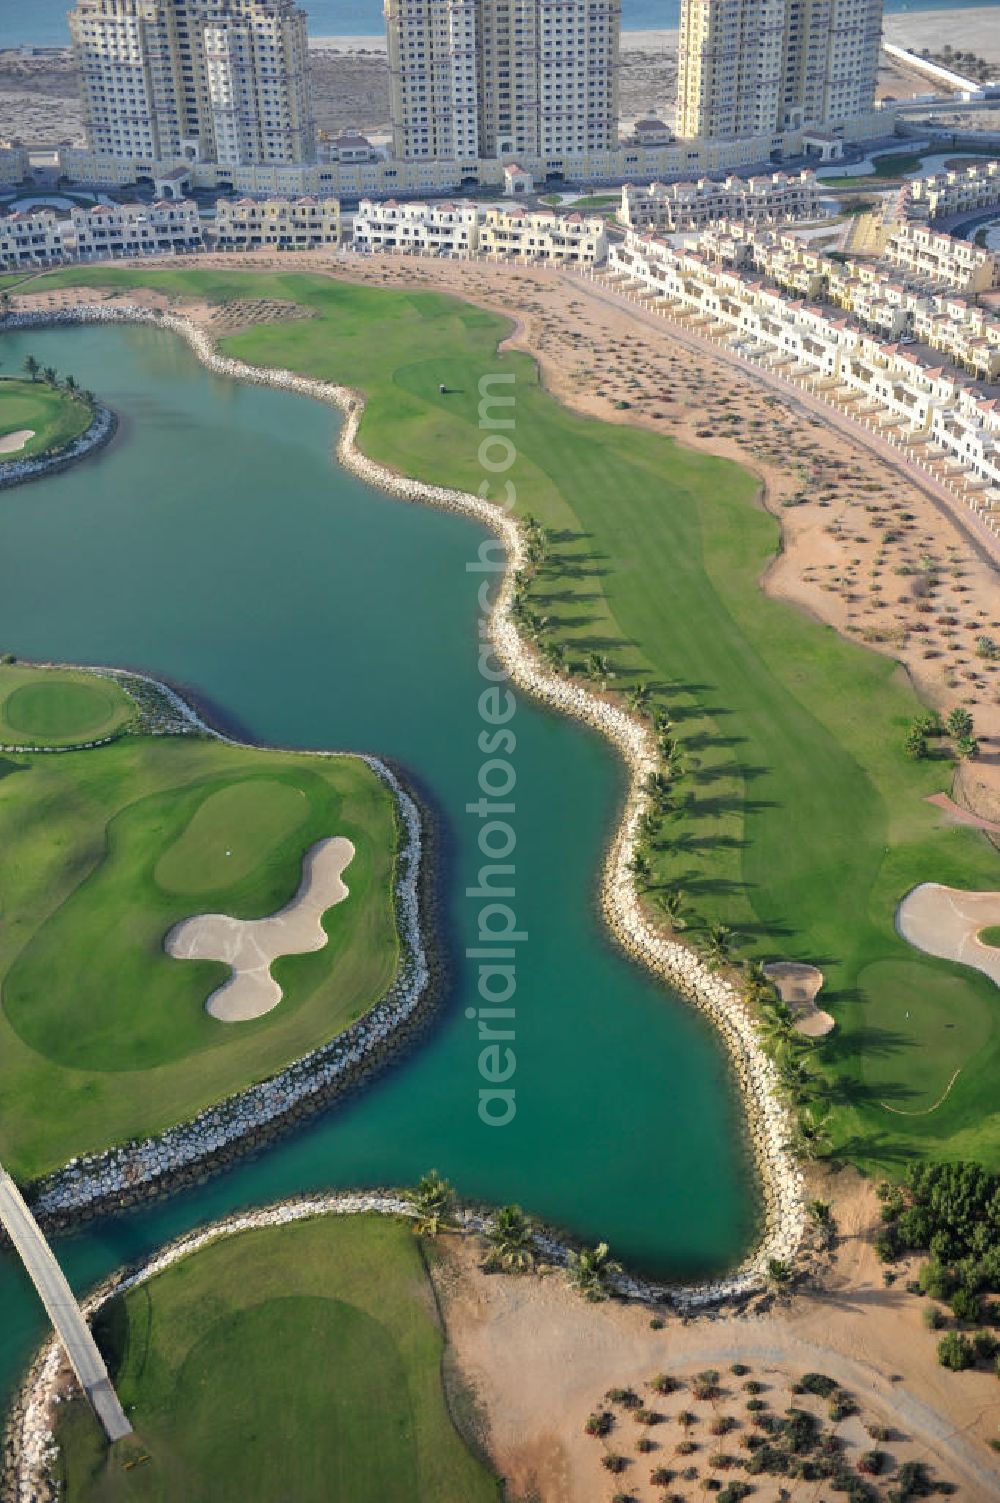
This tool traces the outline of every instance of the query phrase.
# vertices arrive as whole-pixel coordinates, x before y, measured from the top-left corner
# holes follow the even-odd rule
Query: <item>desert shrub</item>
[[[975,1360],[974,1351],[970,1342],[958,1332],[949,1332],[938,1344],[938,1360],[941,1365],[953,1371],[962,1371],[972,1366]]]
[[[650,1387],[657,1393],[661,1395],[669,1395],[678,1390],[682,1384],[670,1374],[662,1373],[655,1376],[650,1383]]]
[[[945,1318],[939,1306],[935,1305],[928,1306],[923,1312],[923,1320],[925,1325],[928,1329],[935,1330],[942,1328],[945,1324]]]
[[[622,1455],[608,1451],[602,1458],[602,1466],[607,1470],[613,1474],[618,1474],[622,1472],[627,1465],[627,1458]]]
[[[642,1404],[639,1396],[631,1387],[625,1388],[616,1387],[608,1390],[606,1396],[608,1401],[626,1408],[638,1408]]]
[[[824,1374],[815,1372],[808,1372],[800,1380],[803,1391],[811,1393],[823,1398],[827,1398],[837,1390],[838,1385],[833,1379]]]
[[[785,1438],[791,1450],[800,1453],[810,1450],[815,1446],[817,1437],[817,1423],[813,1415],[802,1409],[792,1408],[787,1411],[783,1429]]]
[[[592,1412],[585,1423],[585,1433],[590,1436],[600,1438],[606,1436],[612,1429],[614,1422],[614,1417],[611,1412],[606,1410]]]
[[[883,1470],[888,1459],[887,1454],[879,1450],[873,1449],[862,1454],[857,1463],[858,1471],[866,1475],[879,1476]]]
[[[662,1422],[663,1416],[659,1412],[646,1408],[640,1408],[633,1411],[633,1417],[637,1422],[647,1426],[655,1425]]]

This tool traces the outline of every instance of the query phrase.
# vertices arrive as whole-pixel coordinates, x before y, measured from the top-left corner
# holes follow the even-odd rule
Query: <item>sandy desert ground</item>
[[[615,1303],[586,1304],[556,1269],[540,1277],[480,1273],[481,1251],[475,1242],[442,1238],[443,1257],[436,1276],[460,1374],[473,1391],[490,1453],[518,1500],[537,1499],[544,1503],[606,1503],[617,1487],[640,1503],[660,1498],[702,1498],[701,1481],[712,1471],[706,1457],[719,1450],[739,1453],[740,1437],[750,1427],[741,1382],[728,1371],[734,1362],[748,1365],[775,1414],[804,1403],[826,1420],[827,1405],[814,1406],[790,1392],[789,1383],[807,1372],[823,1372],[850,1393],[860,1412],[834,1427],[852,1461],[873,1443],[864,1426],[884,1424],[893,1434],[884,1447],[896,1462],[921,1460],[968,1503],[1000,1498],[1000,1466],[988,1443],[1000,1425],[1000,1385],[991,1373],[949,1373],[935,1361],[936,1338],[923,1324],[924,1299],[904,1290],[913,1269],[900,1267],[890,1287],[870,1243],[879,1214],[873,1186],[848,1170],[816,1178],[815,1192],[834,1204],[838,1230],[832,1249],[816,1249],[808,1283],[792,1297],[763,1296],[748,1311],[688,1319],[662,1311],[663,1328],[651,1327],[652,1310]],[[663,1420],[646,1431],[657,1449],[640,1455],[635,1444],[644,1430],[620,1407],[607,1442],[585,1435],[587,1416],[609,1406],[605,1396],[611,1387],[632,1387]],[[719,1370],[723,1397],[710,1405],[691,1400],[690,1378],[705,1367]],[[698,1449],[682,1460],[676,1453],[680,1409],[699,1414],[689,1433]],[[666,1400],[650,1391],[650,1379],[665,1372],[681,1379],[682,1389]],[[621,1477],[611,1478],[600,1462],[606,1448],[629,1458]],[[711,1418],[737,1417],[737,1427],[725,1442],[710,1438]],[[650,1469],[661,1464],[675,1472],[667,1493],[649,1482]],[[800,1482],[785,1497],[816,1500],[830,1490]],[[769,1503],[780,1495],[767,1479],[759,1479],[759,1503]],[[685,1464],[697,1466],[698,1478],[683,1479]]]

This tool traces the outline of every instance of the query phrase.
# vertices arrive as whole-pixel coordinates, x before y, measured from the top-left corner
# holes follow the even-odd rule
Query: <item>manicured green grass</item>
[[[379,1000],[396,970],[397,946],[391,892],[396,834],[391,796],[363,761],[236,748],[201,738],[127,736],[94,750],[0,758],[0,998],[0,1160],[21,1179],[31,1179],[75,1155],[167,1127],[278,1069],[330,1039]],[[349,898],[324,916],[328,945],[315,953],[283,957],[272,968],[284,996],[272,1013],[253,1021],[226,1025],[208,1016],[203,1003],[230,972],[222,963],[173,960],[162,950],[165,933],[180,919],[209,910],[246,918],[269,915],[292,899],[300,884],[303,854],[318,838],[345,835],[357,848],[348,872]]]
[[[977,937],[982,944],[1000,948],[1000,925],[986,927],[979,931]]]
[[[18,665],[0,665],[0,743],[39,746],[72,746],[114,735],[134,717],[137,707],[115,681],[69,670],[55,669],[43,672]]]
[[[831,1079],[836,1140],[845,1153],[886,1170],[909,1156],[1000,1158],[1000,1120],[994,1087],[1000,1054],[994,987],[984,975],[914,952],[894,931],[895,905],[920,880],[981,889],[1000,883],[997,854],[978,831],[945,823],[925,797],[951,785],[950,762],[909,762],[901,752],[905,725],[922,707],[896,665],[762,594],[758,579],[780,543],[777,522],[756,504],[756,482],[738,465],[685,450],[655,434],[584,420],[563,410],[541,389],[535,365],[523,355],[495,353],[507,327],[501,318],[434,293],[359,288],[312,276],[132,271],[59,273],[59,280],[125,287],[146,282],[181,297],[283,297],[309,304],[315,318],[261,327],[223,342],[228,354],[361,386],[369,397],[359,440],[368,453],[407,474],[476,491],[481,484],[480,378],[489,372],[514,374],[516,464],[493,488],[497,498],[513,480],[519,503],[553,530],[554,552],[532,590],[532,604],[577,665],[595,650],[611,658],[617,687],[646,682],[669,710],[691,769],[654,860],[654,880],[681,886],[693,911],[692,929],[719,919],[743,935],[743,955],[796,958],[821,966],[837,1028],[816,1050]],[[945,1102],[929,1115],[905,1117],[943,1094],[956,1067],[961,1071]],[[916,988],[921,1029],[902,1027]],[[964,1020],[942,1047],[943,1028],[958,1008]]]
[[[373,1217],[336,1217],[249,1232],[211,1245],[105,1308],[95,1326],[136,1434],[109,1452],[81,1399],[61,1408],[57,1433],[62,1449],[60,1465],[70,1503],[266,1503],[416,1503],[484,1503],[499,1496],[497,1483],[454,1428],[444,1397],[441,1374],[445,1345],[418,1241],[406,1223]]]
[[[88,428],[92,420],[92,412],[86,403],[63,390],[52,387],[40,380],[35,382],[0,377],[0,437],[23,430],[31,431],[34,436],[25,442],[23,447],[10,454],[0,454],[0,460],[26,458],[64,448]]]

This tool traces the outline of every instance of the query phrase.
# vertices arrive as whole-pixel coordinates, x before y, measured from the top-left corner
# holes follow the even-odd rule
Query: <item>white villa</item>
[[[676,248],[661,238],[629,232],[623,243],[610,246],[607,273],[668,314],[727,341],[742,354],[787,375],[801,377],[895,437],[914,444],[937,445],[965,478],[1000,500],[1000,404],[976,387],[962,370],[942,364],[935,354],[900,342],[863,325],[857,307],[849,317],[839,308],[790,296],[767,278],[768,246],[741,252],[741,264],[731,265],[714,258],[718,246],[709,246],[706,253]],[[958,300],[944,297],[920,310],[923,317],[934,321],[938,339],[947,339],[950,324],[959,328],[958,348],[985,338],[994,358],[1000,349],[1000,326]]]
[[[777,172],[769,176],[755,176],[745,179],[729,175],[721,182],[703,177],[693,182],[652,183],[647,187],[627,184],[623,187],[621,204],[617,217],[621,224],[632,229],[677,232],[697,230],[713,222],[732,219],[749,223],[770,225],[820,217],[820,190],[815,174],[807,169],[795,174]]]
[[[218,200],[216,207],[214,238],[217,248],[227,250],[250,250],[262,248],[303,250],[326,245],[339,245],[341,232],[340,203],[336,198],[319,199],[309,195],[296,198],[269,198],[263,201],[247,198]]]
[[[482,209],[469,202],[380,202],[362,199],[354,221],[353,248],[361,252],[381,251],[400,254],[426,254],[456,257],[482,256],[497,259],[533,260],[557,264],[594,266],[603,263],[607,253],[606,221],[600,216],[572,212],[560,215],[550,209],[528,210],[518,205]]]

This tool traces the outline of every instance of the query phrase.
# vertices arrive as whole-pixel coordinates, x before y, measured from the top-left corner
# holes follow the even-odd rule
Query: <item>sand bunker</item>
[[[824,983],[823,973],[817,968],[801,963],[787,961],[770,963],[764,966],[764,973],[775,985],[781,999],[794,1015],[796,1030],[807,1037],[820,1037],[829,1033],[835,1026],[835,1018],[815,1005],[815,998]]]
[[[211,1017],[227,1022],[248,1020],[268,1014],[281,1000],[282,990],[270,973],[270,966],[279,956],[317,951],[325,947],[328,939],[321,922],[323,914],[350,894],[341,877],[356,853],[352,842],[343,837],[323,839],[312,846],[304,857],[302,882],[293,901],[267,919],[242,920],[221,914],[205,914],[182,920],[169,931],[163,943],[168,954],[177,959],[220,960],[231,966],[234,975],[208,997],[205,1006]]]
[[[979,930],[1000,924],[1000,892],[969,892],[935,883],[925,883],[914,888],[902,901],[897,909],[896,924],[899,933],[915,947],[937,957],[953,960],[980,970],[1000,986],[1000,949],[983,943],[978,937]]]
[[[29,440],[35,436],[35,430],[20,429],[10,432],[0,438],[0,454],[16,453],[23,449]]]

